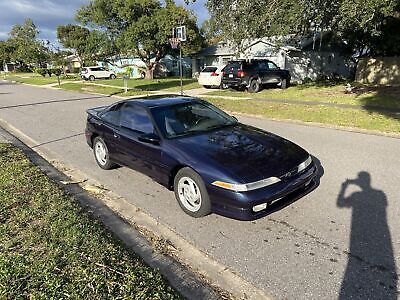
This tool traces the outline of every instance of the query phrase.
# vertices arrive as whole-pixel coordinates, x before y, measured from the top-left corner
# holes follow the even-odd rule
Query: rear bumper
[[[239,220],[254,220],[260,218],[285,207],[306,195],[315,189],[318,185],[316,178],[317,172],[317,168],[314,164],[304,172],[290,179],[289,181],[280,183],[273,186],[249,192],[239,193],[234,192],[215,187],[209,189],[210,198],[212,202],[212,211],[221,215]],[[267,208],[258,212],[253,212],[253,207],[264,203],[268,203]]]
[[[222,84],[228,87],[244,87],[248,86],[248,84],[247,80],[243,79],[222,79]]]

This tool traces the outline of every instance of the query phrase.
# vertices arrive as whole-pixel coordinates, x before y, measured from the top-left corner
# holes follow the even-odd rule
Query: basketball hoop
[[[179,44],[180,44],[180,39],[178,38],[170,38],[169,41],[172,48],[173,49],[177,49]]]

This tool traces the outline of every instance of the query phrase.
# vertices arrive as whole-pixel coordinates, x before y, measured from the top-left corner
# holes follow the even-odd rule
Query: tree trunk
[[[148,68],[150,67],[148,67],[145,72],[145,79],[153,80],[154,78],[154,71],[152,67]]]

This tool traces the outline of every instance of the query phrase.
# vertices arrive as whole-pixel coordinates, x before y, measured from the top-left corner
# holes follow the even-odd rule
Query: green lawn
[[[75,200],[67,195],[35,166],[18,150],[10,145],[0,143],[0,299],[63,299],[67,298],[76,299],[182,299],[180,295],[168,285],[167,281],[156,271],[145,265],[141,260],[128,250],[98,221],[82,210]]]
[[[390,133],[400,133],[400,113],[396,114],[382,113],[364,110],[347,109],[331,107],[321,105],[315,106],[310,106],[291,104],[268,103],[254,100],[237,99],[239,100],[212,98],[206,99],[222,109],[233,112],[244,113],[269,118],[285,120],[298,120],[306,122],[314,122],[333,125],[358,128]]]
[[[149,93],[142,91],[130,90],[129,89],[127,93],[125,93],[124,89],[112,87],[107,87],[95,85],[91,85],[90,83],[65,83],[61,85],[61,89],[71,90],[80,92],[85,93],[96,93],[108,95],[117,95],[126,97],[131,96],[146,95]]]
[[[161,90],[178,91],[180,90],[180,79],[175,77],[170,78],[166,78],[150,80],[144,79],[132,79],[128,80],[128,88],[140,90],[145,91],[157,91]],[[183,86],[184,90],[194,89],[201,87],[198,84],[196,79],[184,78],[183,81]],[[117,79],[111,80],[96,80],[95,83],[104,84],[114,86],[124,87],[124,83],[122,79]]]
[[[391,108],[400,108],[400,87],[365,86],[367,85],[352,84],[356,86],[352,93],[345,93],[345,84],[338,84],[333,86],[313,83],[311,84],[307,84],[289,87],[288,89],[283,90],[275,88],[267,88],[257,93],[250,93],[242,91],[226,90],[222,90],[209,93],[209,95],[216,95],[221,96],[258,98],[287,100],[314,101],[356,105],[373,105]]]
[[[48,77],[49,76],[44,77],[36,73],[18,73],[12,74],[14,73],[11,74],[6,76],[7,81],[8,80],[12,80],[17,82],[22,83],[37,85],[44,85],[57,83],[58,81],[56,76]],[[60,78],[62,82],[69,81],[73,81],[77,80],[76,78],[72,77],[67,78],[63,77],[60,77]]]

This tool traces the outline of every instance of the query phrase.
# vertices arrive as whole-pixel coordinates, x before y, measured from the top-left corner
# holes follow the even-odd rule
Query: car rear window
[[[217,71],[217,67],[205,67],[202,71],[202,72],[211,73],[215,72]]]
[[[231,71],[235,72],[241,69],[242,62],[230,62],[224,69],[225,72],[227,72]]]

